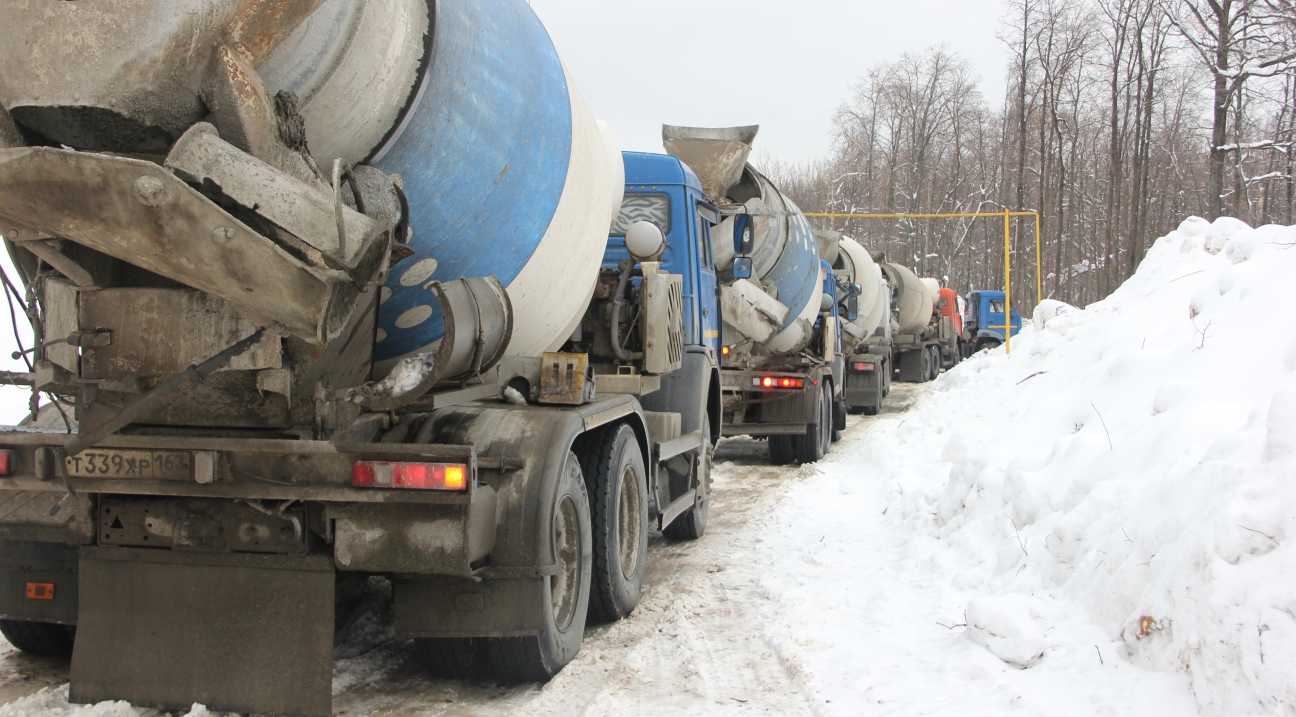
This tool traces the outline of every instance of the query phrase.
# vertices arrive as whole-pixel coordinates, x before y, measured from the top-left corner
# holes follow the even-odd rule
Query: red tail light
[[[353,487],[394,488],[425,490],[461,491],[467,489],[467,466],[459,464],[365,461],[354,461],[353,466]]]
[[[763,389],[801,389],[805,387],[805,380],[800,378],[778,377],[767,376],[763,377],[753,378],[753,385]]]
[[[13,471],[13,451],[6,449],[0,449],[0,476],[9,476]]]
[[[853,365],[853,369],[857,371],[872,371],[876,368],[874,363],[870,362],[855,362]]]

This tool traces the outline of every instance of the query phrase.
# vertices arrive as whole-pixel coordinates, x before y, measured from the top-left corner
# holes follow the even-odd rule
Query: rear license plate
[[[66,458],[69,477],[78,478],[137,479],[168,480],[190,480],[192,476],[192,453],[179,451],[112,450],[91,450]]]

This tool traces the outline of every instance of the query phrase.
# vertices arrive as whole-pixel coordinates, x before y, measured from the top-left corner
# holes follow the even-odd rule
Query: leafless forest
[[[1296,105],[1296,0],[1009,0],[999,35],[1012,54],[1006,97],[984,98],[968,62],[942,45],[873,68],[863,75],[836,113],[836,144],[829,158],[809,165],[767,164],[770,174],[809,212],[858,213],[941,213],[1033,210],[1042,213],[1043,295],[1083,306],[1107,295],[1134,271],[1149,244],[1188,215],[1234,216],[1254,224],[1293,223]],[[816,219],[929,276],[946,276],[960,290],[1003,286],[1003,224],[993,219]],[[1035,220],[1015,220],[1014,301],[1027,309],[1035,303]]]

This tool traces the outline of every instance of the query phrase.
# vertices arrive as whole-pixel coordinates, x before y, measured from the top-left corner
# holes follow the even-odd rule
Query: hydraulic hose
[[[611,325],[610,332],[611,343],[614,353],[619,360],[629,362],[641,360],[645,355],[641,352],[631,352],[624,349],[621,344],[620,327],[622,309],[626,303],[624,296],[633,270],[634,262],[623,260],[619,265],[621,272],[620,277],[612,305],[610,321]]]

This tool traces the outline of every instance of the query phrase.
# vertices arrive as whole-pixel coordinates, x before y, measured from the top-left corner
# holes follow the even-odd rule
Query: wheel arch
[[[723,414],[720,370],[717,365],[711,369],[707,394],[706,411],[710,421],[710,434],[708,438],[713,444],[718,443],[722,433],[722,426]]]

